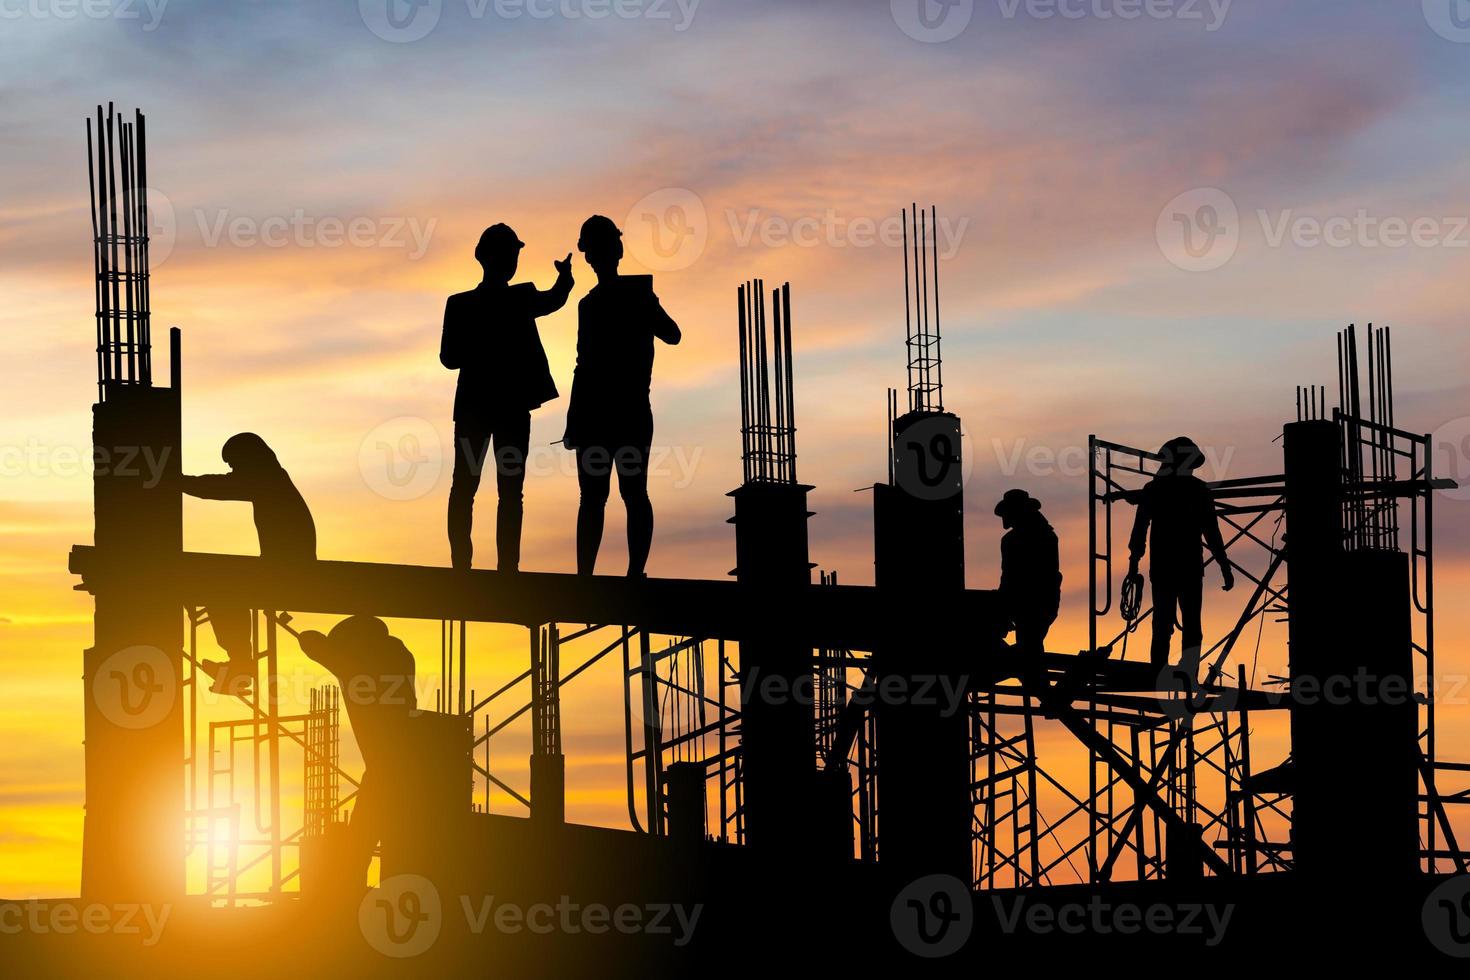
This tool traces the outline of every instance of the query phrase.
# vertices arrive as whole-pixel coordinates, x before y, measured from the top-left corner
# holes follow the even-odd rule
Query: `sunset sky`
[[[76,893],[82,816],[81,651],[91,642],[90,601],[65,569],[70,545],[91,542],[90,407],[96,396],[84,122],[99,100],[146,111],[155,215],[153,322],[162,366],[168,325],[184,329],[184,471],[218,472],[220,443],[244,429],[266,437],[314,509],[321,557],[447,565],[443,526],[454,375],[436,360],[444,298],[479,282],[471,249],[485,225],[508,222],[525,242],[519,277],[549,287],[585,216],[603,212],[625,228],[628,272],[648,271],[686,341],[658,351],[652,391],[661,464],[651,484],[658,522],[650,574],[723,578],[734,563],[728,492],[740,482],[734,289],[748,277],[792,284],[800,479],[812,485],[811,557],[849,584],[872,582],[869,486],[884,477],[884,388],[904,383],[902,252],[893,242],[899,210],[912,201],[938,206],[946,405],[965,421],[968,583],[990,589],[998,578],[996,499],[1014,485],[1038,495],[1061,537],[1067,583],[1052,648],[1075,651],[1086,639],[1087,434],[1148,448],[1186,432],[1209,449],[1211,479],[1280,472],[1279,437],[1299,384],[1335,385],[1333,332],[1353,322],[1393,325],[1400,426],[1440,435],[1439,472],[1470,478],[1470,339],[1461,316],[1470,260],[1470,29],[1451,17],[1453,0],[1175,0],[964,0],[917,18],[917,0],[683,0],[333,0],[0,0],[0,319],[9,351],[0,416],[0,671],[0,897]],[[572,571],[576,482],[560,439],[574,356],[577,302],[594,280],[578,255],[571,303],[540,326],[562,397],[535,414],[523,568]],[[623,819],[621,742],[612,682],[565,714],[575,817],[614,824]],[[1441,684],[1470,670],[1470,490],[1436,497]],[[248,507],[189,501],[186,548],[254,553]],[[1440,707],[1441,755],[1470,760],[1470,690]],[[524,639],[486,637],[483,686],[519,672]],[[622,569],[622,518],[614,496],[601,571]],[[476,535],[481,566],[494,551],[488,487]],[[1240,607],[1211,593],[1216,627]],[[425,672],[437,651],[416,646]]]

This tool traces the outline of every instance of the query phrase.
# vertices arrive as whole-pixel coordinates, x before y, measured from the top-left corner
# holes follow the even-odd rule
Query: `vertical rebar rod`
[[[931,342],[928,285],[928,224],[924,212],[918,212],[919,232],[917,236],[922,264],[920,276],[922,303],[921,310],[922,322],[919,355],[919,375],[920,383],[918,408],[926,411],[931,408],[929,397],[930,378],[929,351]]]
[[[901,210],[901,221],[903,233],[904,301],[905,325],[906,330],[905,351],[906,358],[911,361],[912,357],[914,339],[911,312],[911,301],[909,279],[909,241],[908,210]]]
[[[104,318],[101,281],[100,233],[98,223],[98,201],[92,125],[90,117],[86,123],[89,190],[89,215],[92,227],[94,268],[94,305],[96,325],[98,388],[98,401],[102,400],[104,393],[103,380],[106,374],[103,359],[104,344],[103,339]]]
[[[139,324],[141,343],[140,359],[141,381],[145,384],[152,384],[151,343],[151,273],[147,170],[146,135],[146,118],[140,110],[136,112],[136,132],[137,154],[136,163],[138,194],[138,222],[139,247],[138,262],[139,286],[138,290],[140,319]]]
[[[786,355],[785,375],[786,379],[786,415],[785,424],[787,445],[786,450],[788,465],[787,481],[792,483],[796,483],[796,449],[795,442],[796,426],[794,408],[794,355],[792,341],[790,287],[789,282],[782,285],[781,292],[781,301],[784,308],[783,317],[783,326],[785,334],[783,345]]]
[[[919,231],[919,205],[910,202],[910,219],[914,234],[913,248],[914,258],[914,334],[908,343],[908,411],[919,411],[917,372],[916,351],[923,351],[923,302],[920,298],[919,284],[920,272],[919,251],[919,240],[922,236]]]
[[[737,289],[738,347],[740,374],[742,466],[744,482],[749,482],[751,478],[750,446],[749,437],[750,411],[750,386],[748,372],[747,320],[748,308],[748,300],[746,294],[746,287],[742,284]]]
[[[122,235],[122,256],[123,262],[122,291],[124,306],[124,334],[126,338],[124,349],[124,359],[126,366],[126,380],[130,382],[136,379],[136,351],[137,347],[134,316],[135,306],[133,267],[133,243],[131,171],[132,148],[131,141],[131,128],[125,121],[119,125],[120,152],[119,166],[121,189]]]
[[[933,276],[933,304],[934,326],[933,325],[935,402],[934,411],[943,411],[942,350],[942,331],[940,321],[939,290],[939,257],[937,211],[935,206],[931,204],[931,232],[934,237],[932,254]]]
[[[776,420],[775,443],[775,454],[777,462],[776,478],[783,482],[789,482],[790,461],[788,452],[790,408],[789,398],[790,390],[790,370],[789,333],[780,288],[772,290],[772,301],[775,318],[773,325],[773,337],[776,349],[777,373],[776,401],[780,407]]]

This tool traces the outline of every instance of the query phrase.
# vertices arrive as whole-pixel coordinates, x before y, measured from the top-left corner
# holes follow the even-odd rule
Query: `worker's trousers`
[[[1168,665],[1172,636],[1177,618],[1181,634],[1182,648],[1180,667],[1196,679],[1203,636],[1201,618],[1203,582],[1202,573],[1187,572],[1175,575],[1150,575],[1153,601],[1151,659],[1154,667],[1161,670]]]
[[[513,413],[487,424],[455,423],[455,460],[449,496],[447,521],[452,563],[455,568],[468,569],[472,562],[472,533],[474,498],[479,487],[488,452],[493,442],[498,500],[496,538],[499,570],[514,571],[518,569],[523,515],[523,492],[530,435],[530,412]]]

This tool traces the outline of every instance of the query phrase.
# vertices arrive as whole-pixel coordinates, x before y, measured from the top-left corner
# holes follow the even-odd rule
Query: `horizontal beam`
[[[149,570],[128,555],[110,556],[91,546],[73,546],[69,566],[86,592],[157,590],[176,596],[182,606],[229,605],[290,612],[509,623],[531,626],[549,623],[592,623],[634,626],[659,634],[733,640],[756,633],[774,633],[811,646],[871,650],[877,645],[950,643],[979,652],[985,636],[999,635],[1001,605],[995,592],[972,590],[916,595],[861,586],[814,585],[777,591],[731,581],[613,577],[533,572],[457,571],[450,568],[323,560],[280,563],[256,557],[185,552]]]

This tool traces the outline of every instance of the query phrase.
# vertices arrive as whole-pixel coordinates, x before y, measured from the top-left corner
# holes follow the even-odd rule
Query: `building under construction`
[[[908,385],[889,394],[887,460],[874,459],[874,586],[853,587],[815,570],[808,549],[809,490],[798,477],[792,286],[751,281],[736,289],[744,482],[732,491],[735,563],[730,581],[581,577],[320,560],[276,567],[259,558],[183,552],[180,494],[181,333],[171,330],[168,384],[153,377],[144,117],[125,123],[100,110],[91,133],[99,391],[93,417],[98,453],[141,446],[169,464],[157,485],[121,469],[95,478],[95,544],[72,549],[70,567],[95,602],[95,645],[84,653],[86,800],[83,900],[174,902],[180,924],[145,960],[152,970],[395,971],[422,977],[485,968],[511,975],[730,975],[766,970],[902,967],[946,975],[1019,960],[1088,964],[1111,952],[1136,970],[1214,960],[1244,971],[1292,962],[1342,962],[1368,950],[1413,964],[1438,955],[1436,890],[1467,867],[1449,810],[1470,799],[1466,766],[1436,756],[1433,491],[1429,437],[1398,427],[1389,330],[1347,328],[1338,338],[1336,392],[1304,385],[1282,430],[1277,471],[1209,485],[1237,576],[1230,629],[1205,644],[1197,678],[1156,670],[1133,634],[1148,608],[1117,609],[1131,501],[1160,464],[1155,452],[1089,436],[1088,647],[1027,662],[1006,641],[1009,618],[996,593],[965,588],[961,420],[944,408],[935,211],[906,212],[903,279]],[[422,713],[424,786],[407,829],[382,840],[375,893],[354,892],[338,858],[358,783],[339,753],[339,691],[313,691],[306,711],[283,714],[275,674],[294,617],[353,615],[436,622],[441,638],[438,704]],[[621,694],[629,830],[568,823],[562,691],[595,673],[615,674]],[[698,908],[698,925],[682,937],[654,930],[477,928],[469,895],[506,903]],[[233,717],[204,722],[199,707],[206,607],[251,608],[260,693],[232,701]],[[490,623],[525,629],[525,670],[489,693],[470,689],[473,625]],[[366,937],[375,908],[437,918],[432,943],[396,952]],[[115,679],[164,696],[140,726],[99,700]],[[515,785],[492,749],[517,725],[529,728],[529,784]],[[1256,676],[1262,633],[1285,629],[1287,675]],[[1118,908],[1173,918],[1128,926]],[[97,955],[123,955],[123,943],[97,940]],[[1280,737],[1252,746],[1252,732],[1274,726]],[[491,793],[521,811],[492,813]]]

